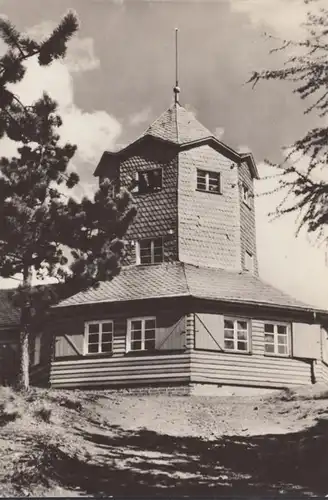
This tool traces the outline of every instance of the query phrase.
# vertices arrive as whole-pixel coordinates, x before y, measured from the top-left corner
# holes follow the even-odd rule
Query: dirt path
[[[0,425],[0,478],[3,495],[26,496],[138,495],[152,497],[173,495],[198,495],[203,496],[228,494],[309,496],[328,494],[328,399],[317,386],[316,392],[302,389],[296,394],[284,393],[268,397],[176,397],[162,396],[134,397],[105,392],[36,391],[25,398],[11,394],[4,395],[2,400],[11,399],[2,415],[17,413],[16,417]]]

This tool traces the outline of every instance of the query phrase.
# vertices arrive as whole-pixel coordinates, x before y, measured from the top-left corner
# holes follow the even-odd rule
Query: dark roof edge
[[[237,299],[224,299],[220,298],[216,299],[209,297],[201,297],[187,292],[183,294],[160,296],[162,297],[151,297],[126,300],[113,301],[107,300],[93,301],[77,304],[62,305],[58,304],[51,307],[52,310],[54,310],[70,308],[86,306],[91,306],[105,304],[113,304],[118,303],[123,304],[148,301],[184,298],[189,298],[197,300],[202,300],[225,304],[235,304],[256,307],[264,307],[275,310],[315,314],[321,315],[328,319],[328,311],[314,307],[309,306],[283,305],[271,303]]]
[[[153,300],[170,299],[181,298],[192,297],[188,291],[187,293],[167,295],[158,297],[149,297],[132,299],[118,300],[98,300],[81,303],[77,304],[73,304],[61,305],[60,303],[53,306],[52,305],[50,310],[76,307],[96,305],[97,304],[113,304],[117,303],[121,304],[134,302],[149,301]]]
[[[224,151],[230,159],[237,162],[246,161],[252,173],[254,178],[258,179],[260,178],[258,170],[256,166],[254,158],[251,152],[247,153],[239,153],[224,143],[220,141],[214,136],[208,136],[210,137],[202,138],[197,140],[184,143],[180,145],[180,149],[185,149],[199,145],[205,144],[209,144],[213,147],[216,147],[219,152]]]
[[[239,153],[220,141],[214,136],[210,136],[193,141],[190,141],[182,144],[178,144],[175,142],[162,139],[151,134],[144,134],[133,142],[121,149],[115,152],[105,151],[102,155],[100,160],[94,172],[94,176],[99,176],[106,157],[118,157],[123,153],[124,153],[134,146],[141,142],[146,138],[150,137],[163,143],[175,145],[178,149],[182,150],[204,144],[209,144],[213,147],[217,147],[218,151],[222,152],[223,151],[234,161],[238,162],[245,161],[248,165],[252,173],[254,178],[259,179],[260,177],[254,158],[251,152],[247,153]]]
[[[118,157],[133,147],[141,142],[146,138],[151,137],[153,140],[161,142],[161,143],[174,145],[177,147],[179,146],[176,142],[163,139],[159,137],[156,137],[151,134],[144,134],[123,148],[116,151],[104,151],[96,168],[93,175],[96,177],[100,175],[100,172],[103,166],[104,161],[106,157]]]
[[[193,295],[192,297],[195,299],[206,300],[216,302],[226,303],[242,305],[255,306],[266,307],[279,310],[288,311],[299,312],[320,314],[328,318],[328,310],[325,310],[310,306],[282,305],[266,302],[262,302],[246,300],[236,299],[215,299],[208,297],[200,297]]]

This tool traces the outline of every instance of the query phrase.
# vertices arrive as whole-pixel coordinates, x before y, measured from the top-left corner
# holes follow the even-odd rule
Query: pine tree
[[[276,211],[277,216],[293,212],[298,215],[298,231],[303,227],[320,237],[325,236],[325,232],[328,221],[328,184],[323,175],[327,168],[328,160],[328,128],[327,124],[328,104],[328,10],[324,8],[315,9],[317,0],[304,0],[305,4],[313,4],[315,8],[307,13],[307,20],[304,25],[306,32],[305,38],[299,41],[287,40],[280,40],[280,45],[270,51],[272,52],[282,51],[288,53],[284,66],[280,69],[255,71],[249,81],[255,86],[259,81],[288,81],[294,83],[294,91],[301,99],[310,102],[305,111],[306,114],[313,112],[317,114],[318,126],[308,131],[305,135],[286,148],[288,150],[283,161],[278,166],[267,160],[267,164],[279,168],[278,179],[278,190],[284,190],[284,196]],[[305,161],[308,166],[303,167]],[[270,40],[275,38],[269,35]]]
[[[56,298],[51,287],[32,287],[32,276],[34,272],[38,278],[54,277],[64,284],[66,294],[96,285],[99,281],[111,279],[120,269],[120,264],[126,250],[123,237],[135,214],[131,196],[125,189],[113,197],[111,184],[105,178],[93,199],[85,198],[80,202],[62,193],[62,186],[72,190],[80,180],[75,172],[69,173],[69,163],[76,151],[76,146],[69,144],[61,145],[59,131],[62,121],[57,110],[57,105],[46,92],[31,106],[26,106],[7,88],[9,83],[20,81],[25,75],[24,61],[30,57],[38,57],[40,65],[49,65],[53,60],[65,56],[67,42],[77,29],[77,20],[74,14],[68,13],[49,37],[40,44],[22,35],[7,21],[0,21],[0,35],[9,46],[9,50],[0,60],[0,131],[18,143],[17,155],[11,158],[0,158],[0,210],[3,215],[0,230],[0,277],[22,276],[20,285],[14,295],[14,300],[21,312],[19,389],[29,388],[29,345],[31,333],[37,312],[45,309]]]

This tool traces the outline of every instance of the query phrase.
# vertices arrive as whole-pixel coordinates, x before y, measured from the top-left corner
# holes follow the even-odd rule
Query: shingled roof
[[[252,305],[274,306],[281,309],[292,310],[315,310],[315,308],[293,298],[256,277],[246,273],[229,272],[225,270],[201,267],[179,262],[147,266],[134,266],[123,268],[119,276],[115,277],[112,281],[100,283],[98,288],[79,293],[59,303],[55,308],[101,303],[141,300],[169,297],[192,297],[211,300]]]
[[[210,131],[203,126],[190,111],[188,111],[178,103],[174,103],[151,124],[144,133],[143,136],[148,135],[177,144],[183,144],[206,138],[212,137],[213,135]]]
[[[107,164],[108,158],[118,157],[122,154],[125,154],[132,148],[141,141],[148,137],[152,137],[156,139],[174,144],[181,149],[202,143],[207,143],[234,161],[247,162],[254,177],[259,179],[259,174],[251,153],[239,153],[217,139],[214,134],[210,131],[197,120],[194,114],[186,109],[178,103],[173,103],[170,107],[159,116],[141,135],[137,140],[120,149],[113,151],[105,151],[102,156],[95,170],[94,175],[97,176],[101,175],[102,170]]]

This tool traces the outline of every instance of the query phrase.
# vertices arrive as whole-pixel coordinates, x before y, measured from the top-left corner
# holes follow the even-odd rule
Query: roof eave
[[[239,305],[257,306],[270,308],[282,311],[301,312],[314,314],[318,314],[328,319],[328,311],[321,309],[309,306],[285,305],[267,302],[263,301],[264,302],[239,299],[226,299],[209,297],[197,295],[192,295],[193,299],[198,299],[217,302],[233,304],[236,303]]]
[[[151,134],[145,134],[140,137],[120,150],[114,151],[105,151],[102,156],[93,174],[95,177],[99,177],[101,175],[101,171],[105,163],[106,158],[113,157],[118,157],[140,143],[147,138],[151,137],[151,138],[160,142],[164,144],[169,144],[177,146],[179,145],[174,141],[166,140]]]
[[[208,297],[200,295],[195,295],[187,292],[183,293],[154,297],[150,297],[121,300],[110,300],[90,301],[78,304],[68,304],[64,305],[58,304],[50,308],[54,311],[84,306],[92,306],[104,304],[113,304],[117,303],[124,304],[148,301],[171,299],[188,298],[198,300],[212,301],[213,302],[227,304],[235,304],[253,307],[260,307],[272,309],[280,311],[309,314],[314,315],[319,315],[323,318],[328,320],[328,311],[309,306],[285,305],[275,303],[255,301],[240,299],[229,299]]]
[[[181,149],[189,148],[206,144],[211,144],[218,147],[220,150],[225,152],[230,159],[239,163],[243,161],[247,162],[254,178],[258,179],[260,178],[258,170],[253,156],[251,152],[247,153],[239,153],[222,142],[212,135],[208,137],[204,138],[193,141],[186,142],[179,145]]]

